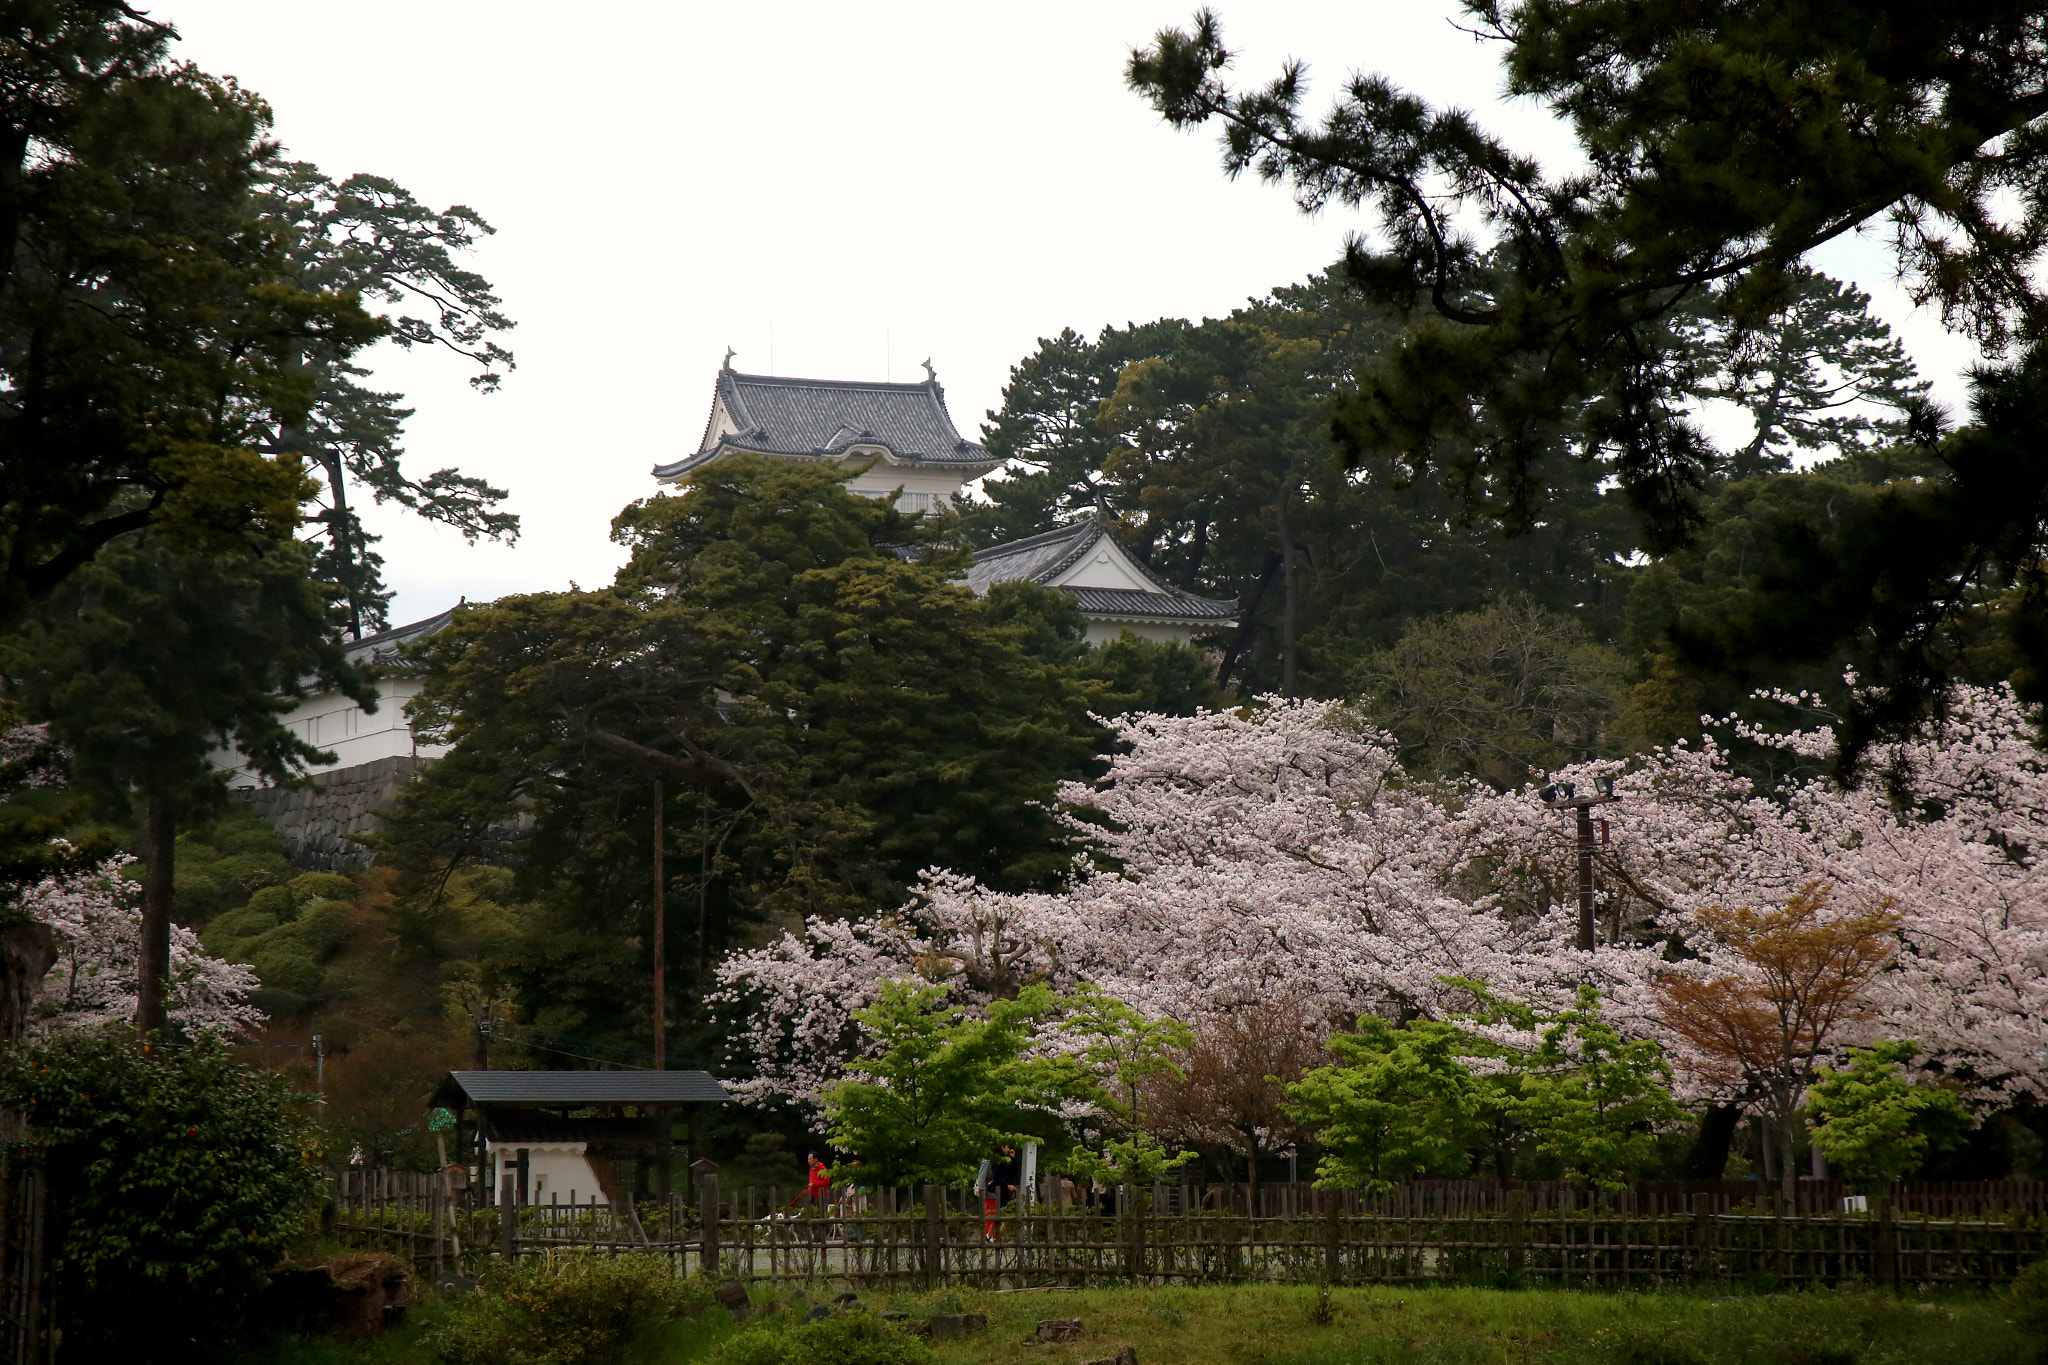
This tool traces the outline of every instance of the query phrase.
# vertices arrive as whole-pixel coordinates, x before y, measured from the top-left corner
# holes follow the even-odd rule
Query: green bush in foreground
[[[741,1333],[723,1342],[710,1358],[719,1365],[935,1365],[936,1355],[925,1342],[908,1335],[866,1313],[854,1312],[783,1330],[764,1328]]]
[[[706,1282],[678,1274],[667,1258],[648,1254],[610,1256],[589,1252],[562,1252],[493,1274],[477,1294],[452,1301],[443,1317],[423,1334],[424,1343],[453,1365],[611,1365],[631,1359],[639,1348],[694,1310],[702,1312],[713,1300]]]
[[[2014,1321],[2031,1335],[2034,1343],[2033,1361],[2048,1365],[2048,1260],[2035,1262],[2022,1271],[2009,1288],[2014,1308]]]
[[[0,1069],[0,1107],[30,1116],[30,1152],[48,1171],[53,1250],[60,1256],[55,1304],[68,1359],[163,1359],[210,1349],[231,1336],[288,1244],[304,1230],[322,1190],[320,1134],[303,1112],[304,1101],[281,1075],[251,1073],[215,1038],[185,1047],[142,1047],[123,1037],[76,1035],[12,1051]]]

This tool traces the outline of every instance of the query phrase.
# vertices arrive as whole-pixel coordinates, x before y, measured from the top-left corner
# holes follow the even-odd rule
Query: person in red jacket
[[[816,1153],[810,1153],[808,1178],[805,1196],[811,1204],[817,1205],[823,1202],[831,1187],[831,1180],[828,1168]]]

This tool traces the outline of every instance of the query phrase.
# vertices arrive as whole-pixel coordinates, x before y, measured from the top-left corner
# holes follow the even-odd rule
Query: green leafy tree
[[[1336,1065],[1314,1069],[1286,1088],[1296,1120],[1314,1129],[1325,1153],[1317,1168],[1318,1186],[1385,1192],[1396,1182],[1429,1172],[1460,1173],[1467,1162],[1467,1150],[1475,1136],[1482,1102],[1481,1085],[1464,1060],[1469,1044],[1463,1030],[1450,1024],[1420,1019],[1400,1028],[1374,1015],[1360,1016],[1358,1033],[1333,1033],[1324,1045],[1339,1059]]]
[[[1757,326],[1786,309],[1809,251],[1883,218],[1906,289],[1995,355],[2027,347],[2018,360],[1979,372],[1973,402],[1974,428],[1939,447],[1948,476],[1928,488],[1892,490],[1860,516],[1806,526],[1804,573],[1768,602],[1776,630],[1820,655],[1864,641],[1865,686],[1840,728],[1846,766],[1875,738],[1909,729],[1938,704],[1960,658],[1947,637],[1964,603],[1986,583],[2015,592],[2010,631],[2037,688],[2048,649],[2048,582],[2037,569],[2048,542],[2048,461],[2041,456],[2040,270],[2044,206],[2029,195],[2048,153],[2048,59],[2031,37],[2039,16],[2026,7],[1971,4],[1937,7],[1817,0],[1788,9],[1604,0],[1564,7],[1527,0],[1467,0],[1475,32],[1499,45],[1508,95],[1540,102],[1572,127],[1584,159],[1558,175],[1484,131],[1466,111],[1436,108],[1378,75],[1349,78],[1326,117],[1306,117],[1304,67],[1292,62],[1266,87],[1237,91],[1225,79],[1232,55],[1211,12],[1132,55],[1128,79],[1175,126],[1222,125],[1225,170],[1290,183],[1307,212],[1334,202],[1373,210],[1376,229],[1347,248],[1346,272],[1370,298],[1416,318],[1337,407],[1336,429],[1352,455],[1393,449],[1417,464],[1466,463],[1465,496],[1497,505],[1509,530],[1535,526],[1549,502],[1546,459],[1566,447],[1584,461],[1606,457],[1654,552],[1681,546],[1695,535],[1720,457],[1680,400],[1689,385],[1671,323],[1678,310],[1707,306],[1737,329]],[[1930,444],[1937,425],[1923,411],[1915,434]]]
[[[78,1035],[12,1050],[0,1062],[0,1107],[32,1116],[29,1154],[49,1172],[50,1245],[59,1276],[54,1301],[67,1358],[153,1360],[206,1355],[234,1336],[287,1246],[306,1230],[323,1188],[320,1136],[303,1111],[304,1099],[281,1074],[249,1072],[215,1039],[176,1049],[144,1048],[113,1038]]]
[[[118,820],[140,811],[143,866],[139,1029],[162,1029],[179,823],[217,809],[225,796],[225,776],[211,761],[217,748],[240,752],[244,766],[274,781],[288,781],[310,763],[332,760],[282,724],[282,714],[317,687],[332,687],[373,705],[363,677],[341,654],[328,589],[310,580],[310,553],[297,545],[274,546],[266,555],[198,555],[169,548],[152,532],[106,549],[13,634],[0,640],[0,667],[26,717],[42,722],[65,751],[69,781]]]
[[[1920,1052],[1912,1040],[1895,1040],[1849,1051],[1849,1067],[1842,1069],[1821,1068],[1803,1107],[1812,1123],[1812,1139],[1829,1161],[1846,1169],[1859,1188],[1877,1192],[1918,1168],[1931,1151],[1960,1145],[1975,1122],[1952,1091],[1912,1083],[1899,1073]]]
[[[283,246],[252,210],[252,192],[273,149],[266,137],[271,113],[256,96],[169,56],[173,29],[115,0],[34,0],[10,6],[0,23],[8,79],[0,85],[0,630],[9,629],[114,539],[154,526],[184,551],[205,553],[289,543],[309,488],[299,461],[258,453],[275,422],[302,422],[313,394],[293,358],[310,348],[343,358],[384,332],[352,297],[289,287]]]
[[[1097,1112],[1096,1142],[1080,1144],[1066,1159],[1070,1169],[1108,1185],[1150,1185],[1197,1156],[1193,1151],[1175,1151],[1158,1139],[1156,1118],[1148,1102],[1160,1080],[1185,1081],[1185,1073],[1175,1057],[1194,1043],[1192,1029],[1174,1019],[1151,1019],[1086,982],[1061,1002],[1060,1030],[1081,1043],[1074,1055],[1097,1080],[1093,1107]]]
[[[1627,1041],[1602,1015],[1601,997],[1595,988],[1581,985],[1575,1007],[1546,1014],[1489,1000],[1491,1017],[1504,1018],[1538,1032],[1538,1047],[1511,1059],[1512,1090],[1503,1104],[1510,1117],[1532,1137],[1537,1150],[1558,1160],[1566,1177],[1605,1189],[1620,1189],[1655,1158],[1658,1131],[1687,1117],[1670,1092],[1671,1070],[1658,1044],[1650,1040]]]
[[[1039,1023],[1057,1007],[1049,987],[1028,986],[1013,1000],[997,999],[977,1019],[960,1006],[945,1004],[947,987],[906,981],[884,981],[876,1004],[855,1014],[864,1034],[865,1054],[849,1065],[850,1077],[826,1092],[825,1113],[833,1145],[858,1157],[862,1176],[884,1184],[962,1183],[972,1179],[979,1162],[1003,1145],[1020,1146],[1044,1126],[1026,1116],[1054,1111],[1061,1098],[1084,1091],[1087,1081],[1071,1060],[1027,1057]]]
[[[1367,713],[1397,738],[1404,762],[1413,770],[1444,776],[1475,777],[1502,790],[1517,787],[1535,774],[1598,755],[1609,746],[1607,728],[1622,686],[1622,666],[1614,652],[1594,641],[1574,618],[1547,610],[1528,599],[1509,599],[1474,612],[1414,622],[1392,645],[1368,655],[1352,676]]]
[[[456,745],[414,788],[385,842],[431,896],[439,878],[461,860],[516,861],[520,892],[546,908],[518,984],[522,998],[547,1002],[535,1023],[588,1036],[645,1034],[628,981],[645,979],[654,799],[661,782],[669,908],[689,929],[670,935],[672,981],[705,988],[714,955],[759,922],[868,912],[897,905],[921,868],[944,864],[1017,889],[1062,873],[1067,833],[1046,808],[1059,780],[1081,775],[1100,734],[1086,714],[1096,693],[1045,648],[1044,618],[1005,616],[955,581],[966,557],[940,527],[846,492],[841,470],[737,458],[712,467],[683,494],[634,505],[617,524],[633,556],[611,591],[524,596],[465,611],[418,652],[427,685],[414,710],[420,732]]]

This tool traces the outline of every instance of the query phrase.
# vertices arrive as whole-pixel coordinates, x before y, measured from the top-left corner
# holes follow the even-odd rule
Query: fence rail
[[[1155,1186],[1086,1208],[1041,1202],[988,1214],[969,1190],[888,1188],[820,1204],[772,1187],[723,1191],[707,1180],[695,1201],[470,1206],[445,1194],[437,1178],[366,1171],[336,1182],[336,1227],[344,1238],[442,1268],[569,1247],[656,1251],[692,1268],[743,1280],[842,1283],[861,1288],[919,1284],[1058,1285],[1272,1282],[1352,1284],[1506,1280],[1609,1286],[1696,1283],[1989,1285],[2005,1281],[2048,1252],[2043,1186],[1904,1188],[1871,1199],[1869,1212],[1842,1212],[1839,1194],[1817,1189],[1786,1202],[1757,1186],[1668,1188],[1646,1185],[1605,1195],[1561,1185],[1419,1181],[1374,1200],[1304,1186]]]

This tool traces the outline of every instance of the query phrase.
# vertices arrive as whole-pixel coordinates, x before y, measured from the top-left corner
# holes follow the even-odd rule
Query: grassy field
[[[961,1291],[869,1301],[871,1306],[929,1313],[984,1313],[989,1328],[976,1336],[933,1344],[944,1365],[1085,1365],[1133,1345],[1141,1365],[1646,1365],[2032,1365],[2035,1347],[2012,1321],[2011,1302],[1999,1293],[1926,1299],[1850,1292],[1725,1297],[1689,1292],[1623,1294],[1469,1289],[1339,1289],[1330,1294],[1331,1321],[1317,1324],[1315,1290],[1290,1286],[989,1293]],[[323,1342],[284,1343],[243,1358],[243,1365],[431,1365],[435,1357],[419,1343],[420,1328],[440,1310],[426,1304],[409,1328],[363,1348]],[[645,1365],[682,1365],[702,1358],[737,1329],[719,1311],[700,1324],[682,1325],[645,1356]],[[1079,1317],[1086,1331],[1076,1343],[1028,1345],[1038,1320]],[[775,1318],[745,1331],[781,1330]]]
[[[990,1330],[979,1338],[936,1344],[943,1361],[996,1365],[1100,1360],[1129,1343],[1143,1365],[1409,1365],[1535,1365],[1539,1362],[1613,1362],[1617,1365],[1696,1365],[1748,1362],[1794,1365],[1883,1365],[1890,1362],[1937,1362],[1941,1365],[2028,1365],[2031,1353],[1996,1295],[1921,1302],[1852,1292],[1725,1298],[1690,1293],[1624,1294],[1456,1289],[1332,1291],[1330,1323],[1316,1325],[1314,1289],[1258,1287],[958,1295],[965,1311],[987,1313]],[[1079,1317],[1088,1335],[1072,1347],[1024,1345],[1038,1318]]]

